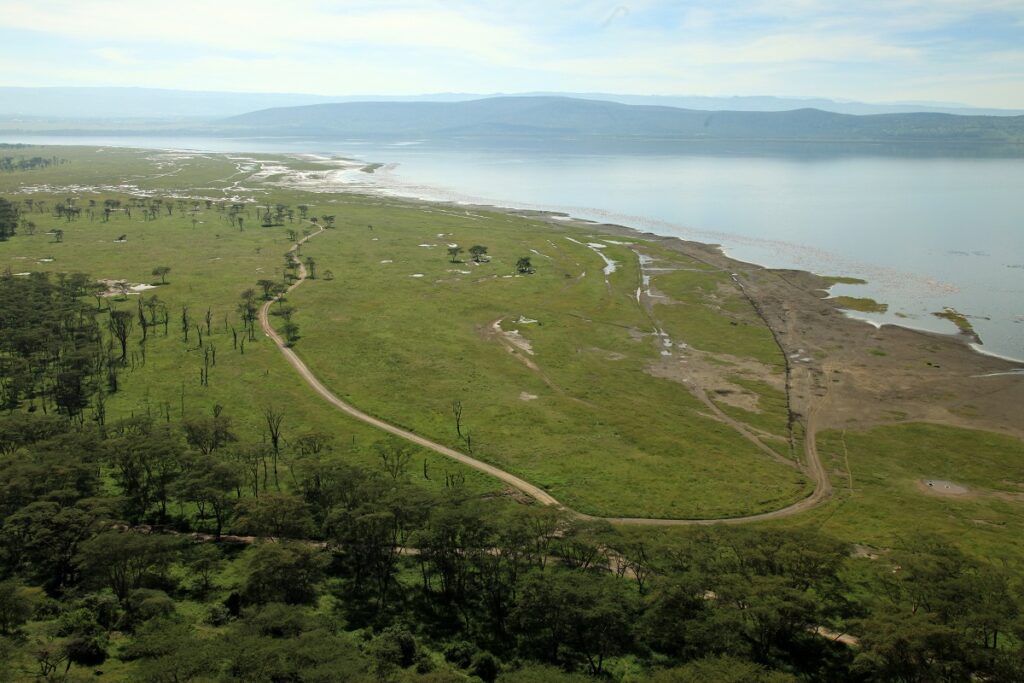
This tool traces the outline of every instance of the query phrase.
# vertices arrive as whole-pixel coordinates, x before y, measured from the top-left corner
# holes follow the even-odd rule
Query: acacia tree
[[[299,325],[293,321],[289,320],[284,324],[282,329],[286,337],[287,345],[292,346],[299,338]]]
[[[132,312],[123,310],[111,310],[108,325],[109,332],[119,341],[121,349],[120,363],[126,363],[127,351],[127,341],[133,329],[134,322]]]
[[[457,263],[459,254],[463,253],[464,249],[457,245],[448,247],[447,252],[450,258],[450,263]]]
[[[278,461],[280,456],[281,436],[281,426],[284,416],[282,412],[271,406],[266,406],[263,412],[272,446],[272,458],[274,479],[276,488],[280,489],[278,474]]]
[[[264,300],[270,300],[272,297],[272,292],[277,283],[273,280],[267,279],[259,279],[256,284],[263,290],[263,296]],[[243,298],[250,298],[252,297],[246,297],[243,292]],[[247,290],[247,292],[251,292],[251,290]]]
[[[169,266],[157,266],[152,271],[152,275],[157,276],[161,278],[161,284],[167,284],[166,279],[167,274],[172,270]]]
[[[0,241],[5,241],[15,234],[19,219],[19,212],[15,205],[6,199],[0,198]]]
[[[530,257],[526,256],[519,258],[516,265],[517,274],[531,274],[535,271],[532,265]]]
[[[488,250],[487,246],[479,245],[473,245],[469,250],[469,252],[472,256],[472,260],[477,263],[481,262],[487,254]]]

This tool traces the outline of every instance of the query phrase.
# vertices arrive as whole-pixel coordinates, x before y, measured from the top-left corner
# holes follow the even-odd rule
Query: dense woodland
[[[0,276],[0,680],[26,680],[253,681],[588,681],[1007,681],[1024,680],[1024,626],[1019,576],[966,556],[939,538],[914,538],[875,560],[854,556],[852,547],[817,532],[748,527],[706,527],[664,536],[577,518],[509,496],[473,496],[459,473],[430,472],[420,454],[402,442],[385,439],[370,445],[341,444],[329,433],[295,431],[285,406],[264,406],[262,430],[242,430],[222,405],[142,411],[128,419],[108,419],[105,403],[144,358],[147,334],[209,350],[211,315],[169,312],[155,297],[138,297],[137,306],[111,306],[111,294],[85,274],[6,274]],[[267,280],[242,293],[236,320],[223,322],[236,353],[252,338],[258,301],[280,294],[282,284]],[[256,218],[272,226],[292,221],[289,207],[265,207]],[[372,448],[380,467],[368,470],[351,465],[352,448]],[[88,207],[97,221],[133,207],[111,201]],[[240,231],[248,209],[223,208]],[[69,208],[32,206],[70,222]],[[12,227],[24,225],[14,205],[5,202]],[[284,278],[294,277],[298,259],[289,251]],[[151,200],[135,208],[146,213],[167,207]],[[201,356],[207,382],[211,364],[209,351]]]

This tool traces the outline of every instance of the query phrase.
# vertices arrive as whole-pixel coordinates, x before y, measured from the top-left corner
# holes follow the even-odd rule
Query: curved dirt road
[[[788,506],[773,511],[745,516],[705,519],[678,519],[615,517],[600,517],[579,513],[561,503],[548,492],[506,471],[363,412],[339,398],[320,382],[309,368],[275,331],[269,321],[269,309],[275,300],[269,300],[259,310],[259,320],[264,333],[272,339],[287,360],[311,388],[325,400],[346,414],[371,426],[394,435],[494,477],[528,495],[541,504],[557,507],[581,518],[599,520],[620,524],[658,526],[672,526],[737,524],[782,518],[808,510],[825,501],[831,493],[831,484],[817,451],[815,441],[816,418],[814,406],[808,411],[805,440],[805,451],[809,473],[815,483],[815,488],[809,496]],[[305,267],[300,261],[298,278],[286,291],[291,292],[308,278]],[[324,227],[300,240],[288,252],[294,252],[306,241],[324,232]]]

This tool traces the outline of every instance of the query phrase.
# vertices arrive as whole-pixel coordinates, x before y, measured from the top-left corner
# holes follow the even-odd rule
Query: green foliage
[[[234,295],[274,271],[288,245],[283,230],[240,230],[239,219],[291,221],[286,204],[312,197],[274,188],[261,209],[158,197],[103,199],[104,217],[68,230],[63,248],[25,230],[0,248],[0,257],[14,271],[23,252],[50,276],[0,276],[0,392],[7,413],[0,418],[0,622],[18,637],[0,639],[16,675],[84,679],[98,663],[109,680],[171,681],[578,681],[602,678],[625,681],[1016,680],[1021,678],[1020,514],[1016,505],[1021,442],[1005,436],[925,425],[826,433],[819,441],[836,489],[832,502],[799,518],[748,528],[636,529],[569,517],[554,509],[509,502],[494,482],[431,453],[390,444],[375,448],[380,435],[318,402],[255,329],[260,290]],[[646,334],[653,326],[709,355],[731,381],[757,396],[760,413],[722,407],[733,417],[784,440],[788,429],[780,352],[755,311],[727,276],[644,239],[631,246],[672,268],[650,276],[663,299],[648,310],[635,304],[640,269],[631,248],[609,242],[605,250],[620,266],[605,278],[584,233],[488,212],[466,218],[347,196],[330,199],[337,231],[306,244],[300,258],[335,268],[338,280],[308,282],[275,308],[274,324],[302,323],[302,355],[324,383],[365,409],[448,444],[473,453],[546,486],[576,508],[627,514],[713,516],[774,508],[806,492],[805,478],[770,461],[728,427],[701,415],[705,408],[680,383],[644,374],[661,360],[662,340]],[[221,158],[197,160],[175,175],[146,180],[148,153],[111,150],[108,156],[68,152],[92,163],[39,169],[41,182],[101,181],[129,170],[147,189],[187,189],[237,172]],[[87,276],[57,274],[76,269],[144,283],[155,263],[167,263],[177,277],[129,315],[111,315]],[[493,245],[494,269],[468,264],[470,278],[415,245],[442,231]],[[22,204],[44,221],[38,201],[51,202],[61,221],[77,221],[87,200],[53,196]],[[929,496],[918,487],[924,477],[947,477],[972,489],[962,500]],[[543,267],[531,277],[512,277],[517,255],[533,251]],[[493,323],[531,343],[532,354],[503,347]],[[396,277],[383,260],[422,266],[423,279]],[[872,543],[878,559],[853,558],[845,540]],[[271,428],[265,406],[287,406],[283,433]],[[817,633],[823,627],[860,638],[856,649]],[[284,287],[276,275],[256,285],[272,298]],[[164,310],[182,311],[183,326],[168,333]],[[122,347],[110,320],[133,321]],[[452,428],[452,399],[466,407],[459,431]],[[742,373],[735,361],[764,370],[760,380]],[[198,384],[195,369],[219,350]],[[61,248],[57,266],[41,258]]]
[[[110,588],[123,604],[127,601],[130,593],[147,582],[159,583],[166,580],[167,570],[182,545],[178,539],[166,536],[149,536],[137,533],[118,531],[107,531],[98,534],[81,545],[76,561],[84,576],[96,585]]]
[[[0,241],[5,241],[14,235],[18,225],[19,219],[19,210],[8,200],[0,197]],[[4,161],[10,157],[3,157]]]
[[[13,579],[0,581],[0,636],[7,636],[13,634],[28,620],[32,613],[38,596],[35,592]]]
[[[112,359],[105,349],[95,309],[79,300],[92,284],[84,274],[61,275],[54,284],[46,273],[34,273],[27,277],[16,277],[8,273],[0,277],[0,327],[5,331],[0,337],[0,407],[9,411],[26,405],[31,409],[51,405],[59,412],[71,417],[79,416],[88,405],[93,394],[101,389],[105,377],[116,369],[109,369]]]
[[[678,668],[659,671],[652,676],[651,683],[796,683],[799,679],[787,673],[770,670],[756,663],[727,657],[696,660]]]
[[[249,602],[255,604],[278,602],[295,605],[313,602],[317,594],[316,588],[323,576],[328,560],[322,551],[300,542],[266,542],[258,544],[247,552],[247,574],[243,589],[243,596]]]

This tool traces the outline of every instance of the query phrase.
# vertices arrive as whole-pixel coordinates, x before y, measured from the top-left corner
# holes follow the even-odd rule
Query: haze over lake
[[[390,144],[360,141],[122,137],[7,139],[3,141],[198,149],[238,152],[300,152],[344,156],[386,165],[372,174],[350,169],[337,171],[315,182],[325,189],[366,190],[400,196],[554,210],[593,220],[614,222],[661,234],[721,244],[730,255],[759,264],[864,278],[868,285],[834,287],[832,293],[871,297],[890,306],[888,313],[864,315],[872,320],[953,333],[954,325],[931,314],[949,306],[970,317],[988,352],[1024,359],[1024,168],[1024,159],[933,156],[921,153],[888,156],[815,147],[761,152],[635,149],[597,155],[576,150],[470,149],[441,148],[417,141]]]

